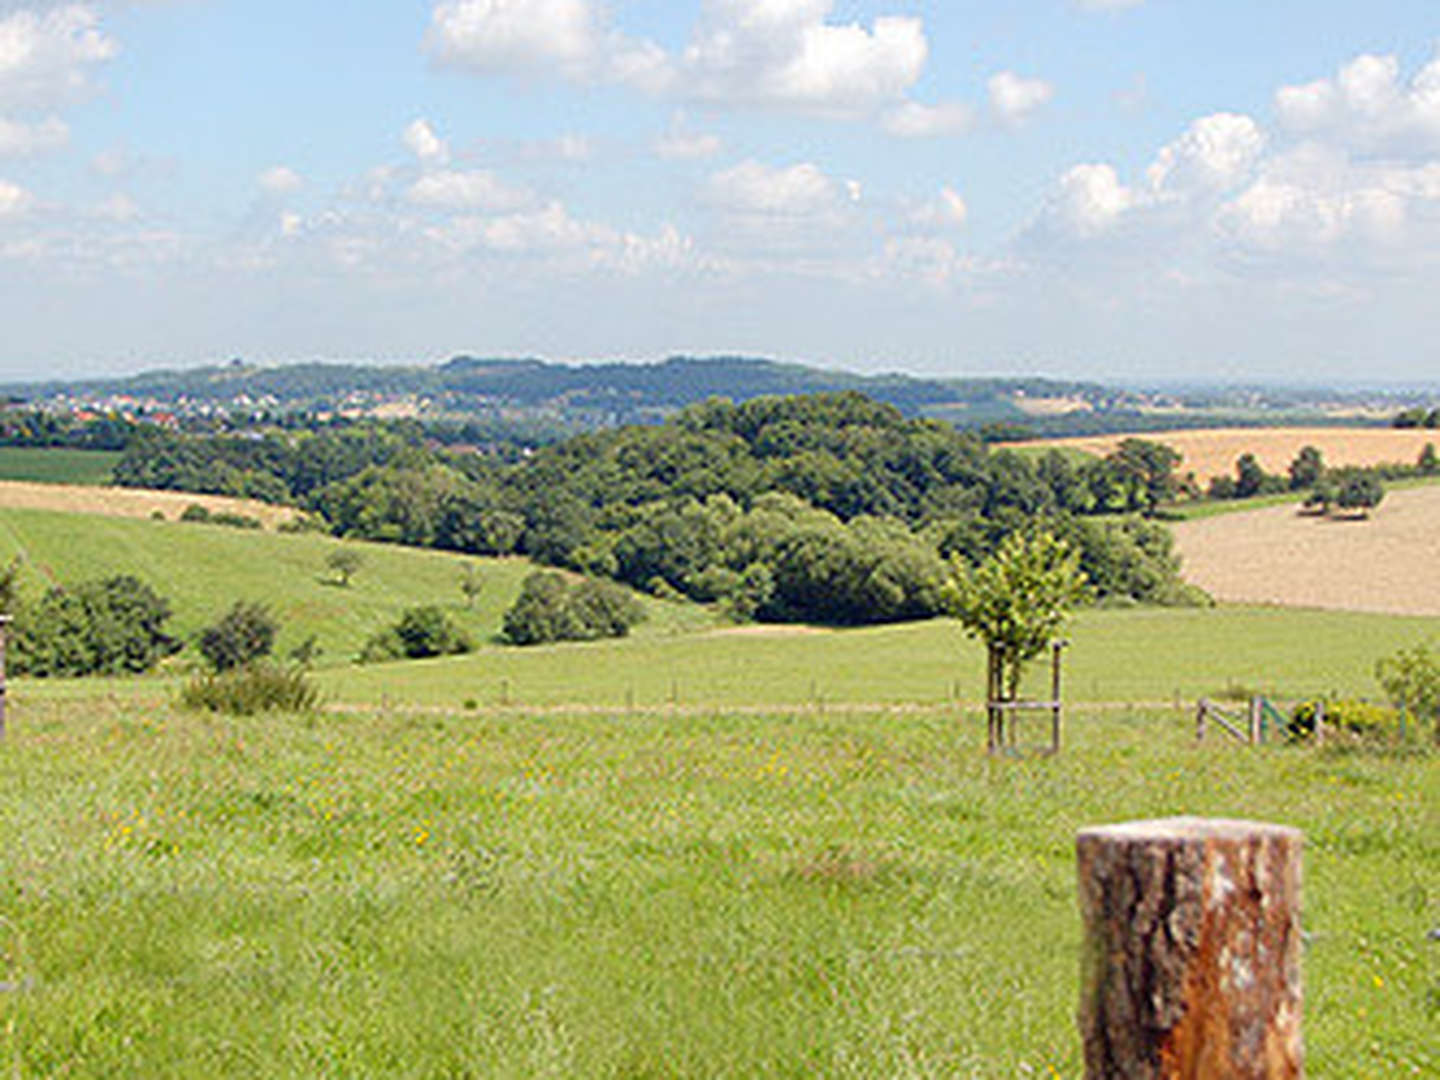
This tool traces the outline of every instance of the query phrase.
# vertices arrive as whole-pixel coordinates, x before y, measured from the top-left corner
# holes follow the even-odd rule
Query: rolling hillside
[[[326,555],[343,542],[319,535],[282,535],[212,526],[0,506],[0,561],[19,553],[26,559],[28,588],[129,572],[151,583],[174,604],[173,632],[189,637],[239,599],[268,603],[284,626],[276,651],[283,653],[314,633],[322,650],[321,665],[341,664],[355,655],[370,635],[414,604],[441,604],[480,641],[498,634],[503,614],[534,567],[524,559],[488,560],[397,546],[344,542],[362,552],[365,562],[349,588],[338,587],[325,567]],[[651,616],[636,632],[648,636],[710,626],[712,617],[703,608],[644,599]],[[485,586],[473,609],[466,607],[458,582],[466,562],[478,566]]]

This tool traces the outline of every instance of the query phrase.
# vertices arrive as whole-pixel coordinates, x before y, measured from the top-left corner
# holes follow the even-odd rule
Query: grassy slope
[[[58,484],[103,485],[111,482],[113,468],[122,456],[117,452],[93,451],[51,448],[41,449],[33,448],[0,447],[0,480],[10,480]]]
[[[340,663],[356,654],[366,639],[409,605],[439,603],[480,640],[497,635],[503,615],[532,566],[521,560],[473,560],[486,586],[470,611],[458,587],[465,556],[385,545],[357,544],[366,561],[348,588],[338,588],[323,564],[340,542],[320,535],[286,536],[213,526],[0,508],[0,561],[22,551],[28,561],[30,586],[131,572],[154,585],[174,605],[173,631],[187,637],[217,617],[237,598],[268,603],[282,621],[281,652],[315,633],[324,651],[321,663]],[[646,600],[652,619],[639,630],[640,635],[659,635],[709,624],[709,616],[697,607]]]
[[[973,721],[958,729],[949,712],[651,718],[326,716],[225,721],[119,709],[99,701],[82,710],[22,704],[0,765],[0,867],[0,979],[27,989],[0,997],[0,1059],[19,1076],[1079,1076],[1074,1018],[1080,950],[1072,839],[1082,825],[1183,812],[1292,822],[1306,830],[1306,979],[1307,1074],[1317,1078],[1432,1076],[1440,1067],[1433,1027],[1440,960],[1425,934],[1440,921],[1437,759],[1291,750],[1194,749],[1185,724],[1159,714],[1098,717],[1081,725],[1060,759],[987,762]]]

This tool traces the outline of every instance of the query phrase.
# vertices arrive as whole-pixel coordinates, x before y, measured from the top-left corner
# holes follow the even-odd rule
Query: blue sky
[[[0,0],[0,378],[100,373],[231,358],[433,360],[457,354],[656,359],[675,352],[760,354],[854,369],[944,374],[1033,373],[1126,379],[1394,380],[1434,378],[1440,267],[1440,26],[1433,0],[1358,4],[1348,0],[1017,0],[1008,4],[832,0],[403,0],[372,4],[254,0]]]

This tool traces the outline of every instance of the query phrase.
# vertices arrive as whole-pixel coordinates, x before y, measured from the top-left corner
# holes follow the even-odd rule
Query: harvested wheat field
[[[275,506],[257,501],[219,496],[113,487],[63,485],[14,481],[0,481],[0,508],[32,509],[126,517],[150,518],[158,511],[171,521],[177,519],[189,505],[200,504],[213,513],[229,512],[255,518],[271,529],[297,515],[293,509]]]
[[[1074,449],[1100,456],[1109,454],[1126,438],[1139,438],[1170,445],[1184,456],[1177,472],[1182,475],[1192,471],[1203,484],[1216,475],[1233,474],[1236,460],[1244,453],[1254,453],[1267,472],[1283,474],[1302,447],[1312,445],[1320,449],[1328,466],[1366,466],[1384,464],[1414,464],[1426,443],[1440,444],[1440,431],[1421,429],[1298,427],[1290,428],[1216,429],[1078,437],[1010,444],[1015,447],[1052,447]]]
[[[1334,609],[1406,615],[1440,616],[1440,486],[1391,492],[1369,520],[1336,519],[1302,515],[1294,504],[1184,522],[1172,526],[1184,564],[1184,577],[1224,602]]]

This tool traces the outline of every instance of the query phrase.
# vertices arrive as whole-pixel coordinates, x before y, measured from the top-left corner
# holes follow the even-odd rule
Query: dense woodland
[[[855,392],[695,404],[666,423],[582,434],[514,459],[444,450],[414,425],[361,425],[338,430],[276,431],[264,436],[196,437],[150,429],[131,443],[115,472],[120,484],[249,496],[307,507],[322,527],[338,535],[491,555],[524,554],[544,563],[624,582],[657,593],[723,604],[739,618],[855,624],[926,617],[938,613],[947,557],[979,561],[1012,532],[1042,524],[1076,546],[1097,599],[1110,602],[1193,603],[1202,599],[1180,582],[1167,530],[1142,517],[1172,492],[1174,458],[1165,448],[1133,440],[1109,459],[1080,461],[1055,452],[1036,458],[989,450],[977,437],[938,422],[915,419]]]

